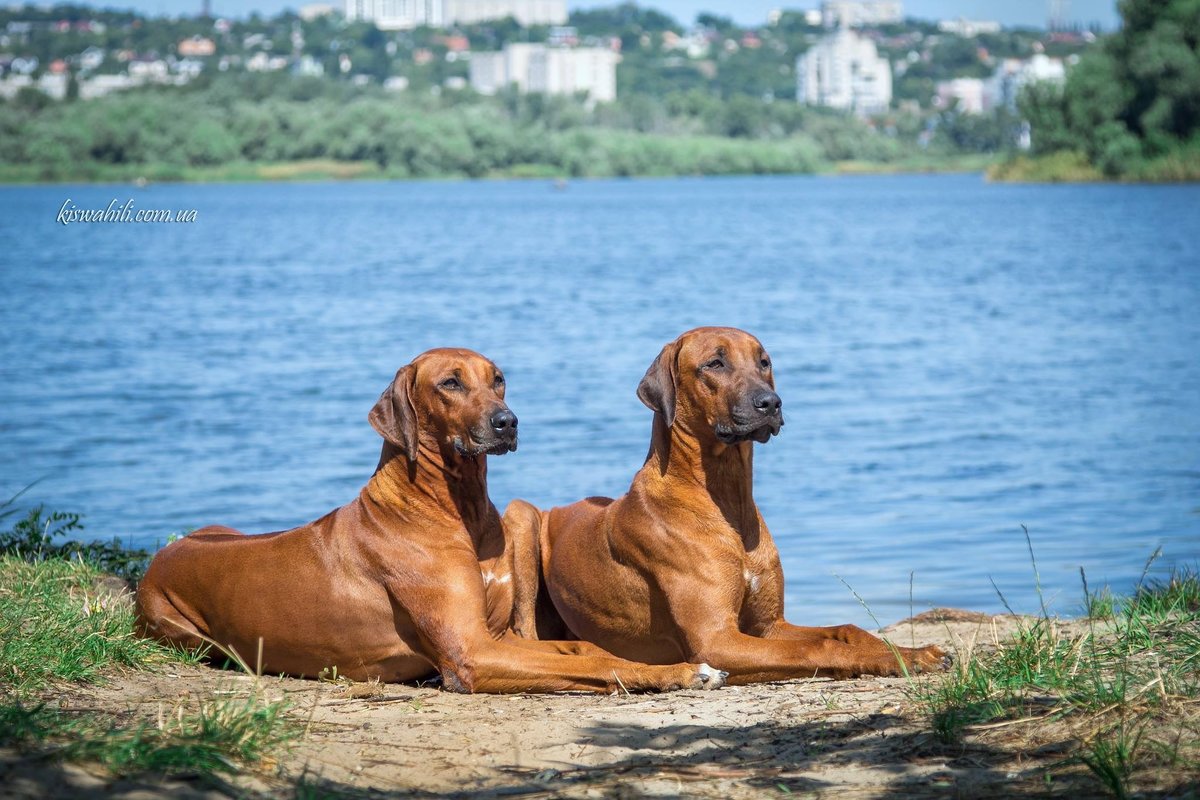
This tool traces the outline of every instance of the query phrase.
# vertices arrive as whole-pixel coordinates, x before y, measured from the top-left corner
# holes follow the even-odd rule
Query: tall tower
[[[201,14],[202,18],[209,19],[211,18],[211,0],[202,0],[202,9]]]
[[[1067,27],[1069,12],[1069,0],[1049,0],[1048,27],[1050,31],[1062,30]]]

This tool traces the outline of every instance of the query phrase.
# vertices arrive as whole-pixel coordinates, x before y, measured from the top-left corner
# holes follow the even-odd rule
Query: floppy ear
[[[369,423],[384,439],[405,452],[410,461],[415,461],[417,457],[417,422],[416,413],[411,398],[412,385],[415,379],[415,370],[411,364],[398,371],[393,381],[384,391],[368,416]]]
[[[640,400],[649,408],[664,415],[668,428],[672,425],[675,417],[676,399],[677,364],[679,346],[677,341],[666,345],[644,375],[638,387],[637,394]]]

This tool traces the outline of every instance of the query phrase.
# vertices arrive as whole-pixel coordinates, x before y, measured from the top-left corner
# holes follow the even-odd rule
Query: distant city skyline
[[[1049,0],[904,0],[905,16],[933,20],[959,18],[996,20],[1007,26],[1044,27],[1048,16]],[[788,3],[777,0],[744,0],[738,3],[727,0],[656,0],[638,3],[641,7],[655,8],[673,16],[686,25],[694,21],[697,15],[705,12],[728,17],[743,25],[762,24],[772,9],[801,10],[820,7],[820,0]],[[83,5],[99,8],[133,9],[145,14],[174,16],[199,13],[203,0],[74,0]],[[1119,21],[1115,0],[1070,0],[1067,21],[1085,26],[1097,23],[1106,29],[1114,29]],[[210,0],[213,14],[242,17],[254,11],[270,16],[286,8],[297,9],[310,0]],[[571,10],[617,5],[621,1],[567,0]],[[311,0],[341,7],[341,0]]]

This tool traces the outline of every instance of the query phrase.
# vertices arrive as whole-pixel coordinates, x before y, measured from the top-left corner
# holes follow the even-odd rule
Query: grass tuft
[[[914,682],[909,691],[928,716],[933,732],[945,743],[958,743],[970,736],[1023,723],[1036,723],[1043,732],[1060,723],[1071,754],[1058,768],[1082,764],[1111,796],[1122,798],[1175,781],[1200,781],[1200,580],[1195,570],[1176,570],[1166,580],[1142,582],[1132,596],[1118,599],[1106,590],[1091,593],[1083,577],[1088,624],[1067,626],[1047,614],[1022,620],[1015,634],[987,649],[971,647],[960,653],[952,672]]]
[[[298,735],[301,728],[286,717],[287,703],[264,700],[256,685],[248,696],[230,696],[225,691],[207,700],[184,700],[155,720],[65,708],[65,699],[55,709],[38,700],[54,684],[99,682],[116,670],[152,668],[171,663],[196,663],[199,655],[174,650],[134,635],[134,609],[124,581],[116,579],[78,553],[69,558],[47,550],[51,538],[77,526],[78,516],[52,513],[44,516],[39,507],[7,534],[12,548],[0,554],[0,744],[37,756],[98,764],[114,775],[235,773],[243,767],[262,764],[277,749]]]
[[[1083,586],[1084,598],[1083,612],[1085,617],[1092,620],[1108,620],[1114,618],[1117,610],[1116,599],[1106,585],[1095,592],[1090,590],[1084,569],[1080,566],[1080,575]]]
[[[1132,730],[1121,724],[1115,728],[1096,736],[1085,748],[1079,756],[1080,761],[1093,773],[1113,796],[1122,800],[1130,796],[1129,780],[1134,771],[1145,725]]]
[[[1163,621],[1176,617],[1188,617],[1200,614],[1200,577],[1195,570],[1187,568],[1177,568],[1164,580],[1153,580],[1140,586],[1131,600],[1130,613],[1145,616],[1155,620]]]
[[[28,706],[18,702],[0,706],[0,743],[73,761],[98,763],[114,775],[151,774],[194,774],[235,773],[244,765],[261,764],[268,755],[297,736],[300,728],[284,718],[285,705],[253,697],[237,699],[224,698],[205,701],[193,709],[180,706],[154,724],[145,722],[131,726],[97,713],[74,714],[49,708],[43,704]]]
[[[41,688],[51,681],[96,681],[106,670],[149,666],[174,661],[194,662],[196,658],[133,635],[133,609],[128,597],[101,582],[104,575],[95,567],[80,560],[50,559],[33,564],[15,556],[0,556],[0,690],[21,695]]]

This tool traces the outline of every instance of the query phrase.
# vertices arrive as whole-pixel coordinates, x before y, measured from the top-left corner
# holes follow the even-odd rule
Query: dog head
[[[746,441],[767,442],[784,425],[780,397],[775,393],[771,360],[761,343],[753,336],[736,328],[704,327],[686,332],[664,347],[644,376],[638,388],[638,396],[650,409],[663,414],[669,428],[681,419],[695,436],[706,436],[708,432],[723,444],[733,444]]]
[[[517,449],[517,418],[504,402],[505,380],[499,368],[484,356],[466,349],[443,348],[428,351],[397,372],[393,381],[384,391],[368,417],[370,424],[383,438],[403,451],[411,461],[416,461],[422,439],[443,451],[466,457],[503,454]]]

